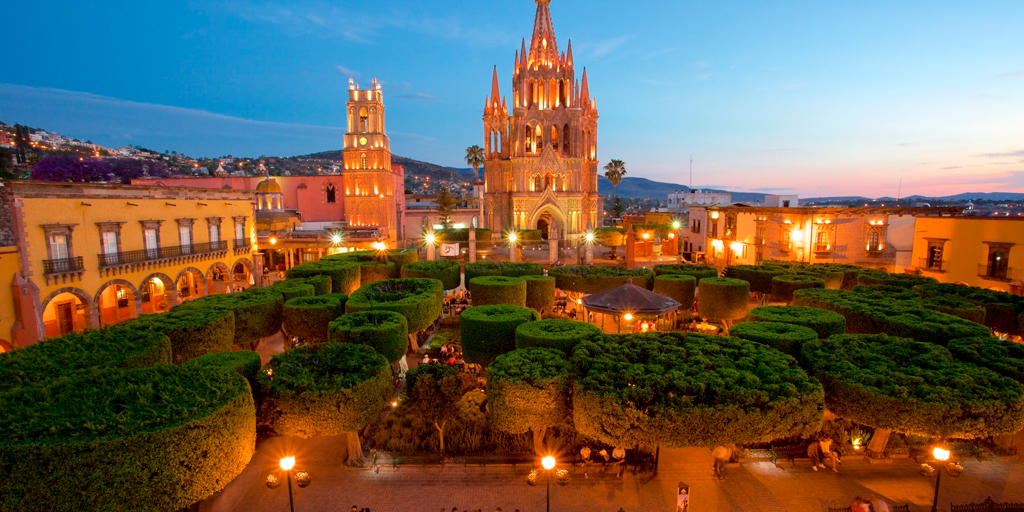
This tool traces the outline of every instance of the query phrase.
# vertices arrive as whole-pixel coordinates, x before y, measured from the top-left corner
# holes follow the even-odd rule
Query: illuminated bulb
[[[542,459],[542,465],[545,470],[550,470],[554,468],[556,462],[554,456],[547,456]]]
[[[948,460],[950,456],[950,451],[946,449],[939,447],[935,447],[933,450],[933,454],[934,458],[938,461],[944,462]]]
[[[642,238],[646,240],[650,238],[650,234],[645,232],[644,234],[643,232]]]
[[[624,318],[626,321],[630,321],[633,319],[633,315],[629,313],[624,314]]]
[[[595,235],[592,233],[587,233],[585,236],[585,240],[588,242],[593,242],[595,239]]]
[[[334,235],[333,235],[331,239],[332,243],[337,244],[341,243],[342,239],[341,235],[336,234]]]
[[[515,233],[510,233],[508,237],[509,241],[513,243],[515,243],[517,240],[517,234]]]
[[[280,459],[279,463],[282,470],[286,471],[290,471],[295,465],[295,456],[285,457]]]
[[[277,243],[277,241],[276,237],[271,237],[270,240],[270,242],[272,245]]]
[[[425,238],[426,242],[429,244],[434,244],[436,240],[436,238],[434,234],[427,234]]]

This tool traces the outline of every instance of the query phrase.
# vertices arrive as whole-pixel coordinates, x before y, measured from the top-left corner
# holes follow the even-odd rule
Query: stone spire
[[[549,6],[551,0],[536,0],[537,6],[534,29],[527,61],[531,67],[556,67],[559,57]]]

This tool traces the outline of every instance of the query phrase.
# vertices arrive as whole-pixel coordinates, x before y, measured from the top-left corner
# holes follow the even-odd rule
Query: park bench
[[[951,503],[950,508],[952,512],[1024,512],[1024,503],[995,503],[990,496],[985,501],[981,503],[957,505]]]
[[[807,451],[806,447],[794,446],[789,446],[777,447],[773,446],[769,448],[771,455],[771,462],[779,469],[779,460],[788,461],[795,466],[796,459],[807,459],[806,455]]]

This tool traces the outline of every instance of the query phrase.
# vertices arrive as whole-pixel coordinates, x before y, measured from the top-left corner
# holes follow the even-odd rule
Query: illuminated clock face
[[[363,146],[364,146],[367,144],[367,140],[365,137],[361,137],[359,140],[359,144]]]

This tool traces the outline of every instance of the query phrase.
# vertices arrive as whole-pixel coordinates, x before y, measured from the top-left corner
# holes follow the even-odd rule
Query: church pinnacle
[[[535,68],[542,66],[553,67],[559,62],[559,56],[549,6],[551,0],[536,0],[537,6],[534,29],[527,61],[530,67]]]

